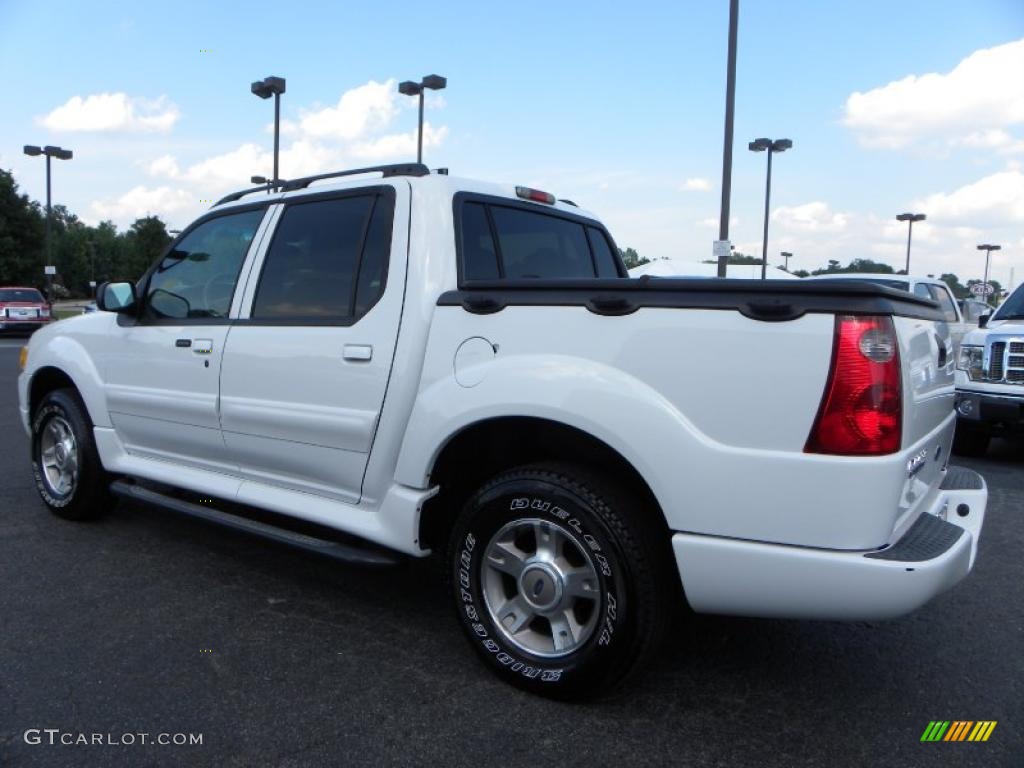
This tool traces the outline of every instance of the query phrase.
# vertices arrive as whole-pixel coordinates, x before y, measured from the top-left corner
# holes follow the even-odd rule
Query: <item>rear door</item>
[[[243,302],[242,318],[231,328],[221,374],[221,423],[228,452],[247,479],[357,503],[392,365],[404,298],[410,187],[404,182],[286,199],[262,263],[255,265]]]

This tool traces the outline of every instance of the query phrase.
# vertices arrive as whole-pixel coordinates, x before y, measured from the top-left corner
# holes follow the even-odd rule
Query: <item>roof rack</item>
[[[280,191],[289,191],[307,188],[312,182],[328,179],[377,172],[381,172],[384,178],[396,176],[424,176],[430,173],[426,165],[419,163],[406,163],[374,166],[315,175],[287,181],[280,180],[274,189]],[[217,201],[213,207],[237,200],[249,194],[267,190],[268,185],[264,184],[260,186],[246,189],[228,195]]]

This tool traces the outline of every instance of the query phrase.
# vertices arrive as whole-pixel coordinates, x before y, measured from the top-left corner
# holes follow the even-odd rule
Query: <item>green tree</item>
[[[966,298],[970,296],[967,286],[962,285],[956,275],[952,273],[943,273],[940,277],[948,286],[952,292],[955,298],[960,299]]]
[[[649,263],[650,259],[640,256],[634,248],[628,247],[625,250],[619,249],[619,254],[628,270],[641,265]]]
[[[38,204],[29,200],[28,196],[18,192],[18,187],[11,173],[0,169],[0,284],[22,284],[39,286],[43,281],[43,245],[44,219]]]
[[[864,258],[858,258],[852,260],[848,265],[844,267],[835,259],[829,260],[827,268],[820,268],[811,272],[812,275],[839,273],[867,273],[900,274],[895,272],[892,267],[887,264]]]
[[[171,241],[171,237],[167,232],[165,223],[157,216],[148,216],[136,220],[124,236],[125,242],[121,262],[110,278],[135,281],[144,273]]]

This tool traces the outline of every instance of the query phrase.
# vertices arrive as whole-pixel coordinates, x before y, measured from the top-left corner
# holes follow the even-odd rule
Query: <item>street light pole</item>
[[[73,151],[50,145],[43,147],[32,145],[24,145],[23,153],[29,156],[45,156],[46,164],[46,214],[44,228],[44,246],[46,266],[49,266],[52,255],[51,236],[52,203],[51,192],[51,157],[63,160],[69,160],[73,158]],[[48,298],[52,301],[52,275],[47,274]]]
[[[908,232],[906,258],[905,274],[909,275],[910,271],[910,254],[913,222],[926,220],[926,215],[922,213],[903,213],[896,216],[897,221],[908,221]]]
[[[266,99],[273,95],[275,104],[274,131],[273,172],[272,184],[276,190],[280,180],[279,171],[279,144],[280,122],[280,96],[286,92],[286,80],[280,77],[269,76],[260,81],[251,83],[251,92],[262,99]]]
[[[398,84],[398,91],[403,95],[418,96],[418,122],[417,145],[417,162],[422,163],[423,128],[424,122],[424,89],[439,90],[446,88],[447,78],[434,74],[423,77],[419,83],[412,81],[404,81]]]
[[[767,151],[767,166],[764,223],[763,224],[762,269],[761,279],[766,279],[769,217],[772,163],[772,155],[792,148],[792,141],[788,139],[778,139],[758,138],[748,144],[748,149],[755,152]]]
[[[731,194],[732,154],[734,139],[734,119],[737,41],[739,4],[737,0],[730,0],[729,30],[728,37],[726,106],[724,127],[722,183],[719,234],[719,241],[726,242],[729,238],[729,229]],[[728,255],[718,256],[717,275],[721,279],[726,276],[728,260]]]
[[[979,244],[976,249],[986,251],[986,259],[983,285],[986,292],[984,297],[987,302],[988,296],[987,289],[988,291],[989,267],[991,252],[997,250],[1001,250],[1001,246],[994,244]]]

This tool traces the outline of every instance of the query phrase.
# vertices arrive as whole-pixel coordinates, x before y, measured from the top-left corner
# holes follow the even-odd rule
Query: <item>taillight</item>
[[[837,316],[831,368],[820,408],[806,445],[805,452],[845,455],[881,455],[898,451],[901,443],[902,411],[901,376],[898,345],[892,319],[886,316]]]
[[[539,190],[525,187],[517,186],[515,190],[518,197],[531,201],[554,205],[557,200],[553,194]]]

